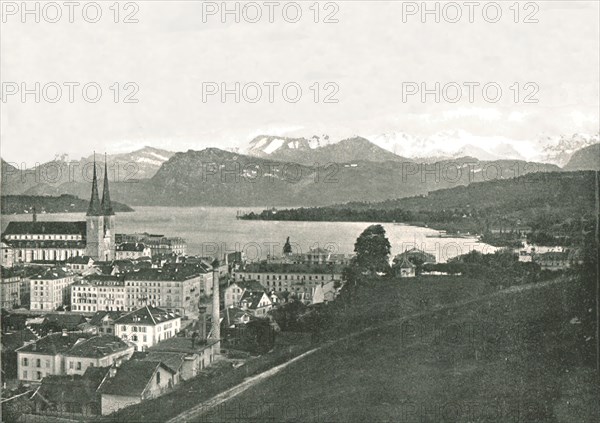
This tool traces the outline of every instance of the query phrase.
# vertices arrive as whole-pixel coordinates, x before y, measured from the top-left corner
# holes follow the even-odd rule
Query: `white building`
[[[175,336],[181,330],[181,315],[155,307],[145,306],[122,317],[114,321],[114,332],[116,336],[129,343],[135,345],[136,351],[144,351],[161,341]]]
[[[129,359],[134,352],[134,348],[116,337],[109,335],[94,335],[78,332],[64,332],[48,335],[34,342],[17,349],[17,358],[18,380],[30,382],[39,382],[46,376],[50,375],[83,374],[88,367],[106,367]]]
[[[30,278],[30,310],[55,310],[59,307],[69,304],[70,296],[70,286],[74,281],[74,275],[61,268],[51,268],[45,270],[41,273]]]
[[[116,246],[116,260],[132,259],[136,259],[142,257],[150,257],[152,253],[150,247],[143,243],[135,242],[126,242]]]

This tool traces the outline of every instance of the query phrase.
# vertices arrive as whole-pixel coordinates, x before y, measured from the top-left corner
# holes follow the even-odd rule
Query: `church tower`
[[[104,177],[103,192],[101,206],[103,216],[104,230],[104,250],[105,260],[114,260],[116,255],[115,250],[116,250],[115,241],[115,214],[113,210],[110,198],[106,154],[105,155],[105,162]]]
[[[95,158],[94,156],[92,190],[91,197],[86,217],[86,254],[95,260],[104,260],[103,254],[104,234],[104,218],[99,197],[97,179]]]

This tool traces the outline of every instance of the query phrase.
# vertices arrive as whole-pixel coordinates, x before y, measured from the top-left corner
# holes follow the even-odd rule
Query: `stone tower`
[[[86,217],[86,254],[95,260],[99,260],[106,261],[115,259],[115,217],[110,198],[108,182],[107,166],[105,162],[104,187],[102,202],[99,198],[97,175],[95,159],[94,157],[93,170],[93,176],[91,197]]]
[[[115,225],[115,214],[113,210],[110,198],[106,154],[105,157],[105,165],[104,174],[103,193],[101,203],[101,207],[103,216],[104,232],[104,239],[103,252],[106,260],[114,260],[116,255],[115,250],[115,234],[116,230]]]

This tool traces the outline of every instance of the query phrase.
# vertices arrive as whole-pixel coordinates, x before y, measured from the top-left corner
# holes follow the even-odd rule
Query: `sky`
[[[373,139],[383,134],[406,134],[413,137],[431,137],[443,145],[445,132],[465,134],[482,149],[492,139],[508,139],[532,149],[539,148],[539,139],[577,133],[594,134],[599,131],[599,2],[531,2],[527,9],[522,1],[517,18],[509,6],[514,2],[502,2],[502,14],[494,24],[495,9],[476,8],[470,23],[468,9],[459,1],[461,18],[453,24],[457,11],[439,2],[440,20],[410,8],[421,3],[374,1],[320,2],[317,16],[311,2],[299,2],[302,14],[295,24],[296,7],[281,1],[269,23],[269,8],[259,1],[257,9],[240,3],[240,22],[235,22],[235,14],[221,16],[221,2],[179,1],[140,1],[120,4],[117,24],[110,2],[100,2],[102,15],[94,24],[95,9],[75,9],[72,24],[61,1],[61,19],[51,7],[40,11],[40,22],[35,22],[35,15],[22,15],[21,2],[4,2],[0,32],[2,97],[0,116],[0,155],[6,160],[32,165],[66,153],[73,159],[89,155],[92,151],[114,153],[131,151],[147,145],[177,151],[209,147],[242,148],[256,135],[305,136],[328,134],[333,140],[358,135]],[[420,89],[434,90],[439,82],[439,102],[433,93],[421,98]],[[263,13],[257,23],[250,22],[258,9]],[[239,83],[240,102],[235,101],[235,84]],[[40,102],[35,102],[36,82],[39,86]],[[474,98],[470,99],[467,83],[472,83]],[[222,88],[231,90],[222,100],[220,93]],[[73,102],[69,101],[69,82],[73,90]],[[63,95],[55,102],[56,86]],[[273,102],[269,101],[269,83],[273,90]],[[258,86],[263,96],[254,102]],[[288,101],[281,89],[287,83]],[[87,101],[81,91],[88,84]],[[22,97],[23,87],[33,92]]]

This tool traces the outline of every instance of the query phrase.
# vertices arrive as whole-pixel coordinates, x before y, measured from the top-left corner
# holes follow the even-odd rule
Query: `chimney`
[[[207,307],[205,306],[200,306],[199,309],[199,322],[200,330],[198,335],[202,342],[206,342],[207,333],[206,332],[206,313]]]
[[[64,337],[68,336],[67,329],[62,329],[62,336]]]
[[[117,369],[115,365],[112,365],[109,369],[109,377],[112,378],[116,376]]]
[[[219,262],[216,258],[212,264],[213,268],[213,286],[212,309],[212,339],[217,341],[215,348],[216,351],[215,354],[220,354],[220,304],[219,281]]]

